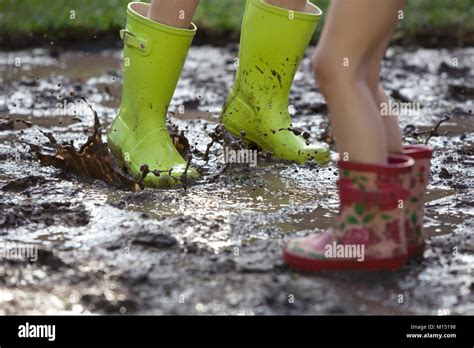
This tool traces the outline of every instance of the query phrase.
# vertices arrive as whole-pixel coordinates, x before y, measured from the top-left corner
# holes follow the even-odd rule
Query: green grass
[[[31,35],[42,35],[46,34],[49,39],[66,38],[83,34],[86,36],[92,32],[97,33],[112,32],[123,26],[125,22],[125,8],[128,0],[0,0],[0,36],[10,42],[14,38],[26,38]],[[471,0],[407,0],[407,7],[404,20],[401,21],[400,28],[401,35],[411,36],[432,31],[438,33],[467,33],[471,35],[474,31],[474,7]],[[196,24],[210,33],[222,36],[231,32],[239,32],[245,0],[202,0],[195,17]],[[325,11],[330,0],[311,0]],[[70,18],[72,14],[76,15],[74,19]]]

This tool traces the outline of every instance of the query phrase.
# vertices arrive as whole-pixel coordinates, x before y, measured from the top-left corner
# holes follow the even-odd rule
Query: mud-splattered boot
[[[141,168],[145,163],[149,169],[159,175],[148,174],[144,181],[145,186],[156,187],[169,186],[178,183],[180,178],[186,170],[186,162],[175,147],[166,127],[166,116],[168,107],[175,89],[190,46],[196,30],[195,26],[188,30],[168,26],[151,20],[147,18],[149,4],[136,2],[128,4],[126,29],[121,31],[121,36],[124,42],[124,64],[122,98],[120,109],[108,133],[108,144],[110,149],[133,176],[137,178],[141,176]],[[195,177],[199,174],[190,167],[187,172],[187,177]]]
[[[301,270],[311,271],[330,270],[339,271],[359,269],[364,270],[394,270],[403,266],[407,258],[407,244],[405,232],[404,211],[404,205],[408,196],[408,192],[396,177],[400,176],[405,177],[410,171],[413,165],[413,160],[404,156],[399,156],[387,165],[375,165],[340,161],[338,164],[341,176],[338,183],[340,202],[340,211],[336,221],[336,226],[325,232],[300,238],[291,239],[284,248],[284,258],[289,265]]]
[[[303,163],[310,160],[314,160],[321,164],[327,163],[330,159],[328,147],[322,146],[310,145],[304,137],[292,131],[292,121],[288,109],[288,99],[291,86],[296,72],[322,13],[319,8],[309,3],[307,4],[308,12],[291,11],[270,5],[263,0],[248,0],[245,11],[242,27],[238,69],[235,82],[224,107],[221,120],[227,130],[237,136],[244,134],[244,140],[257,146],[263,150],[272,153],[274,157]]]
[[[433,148],[423,145],[404,145],[403,154],[414,159],[414,163],[413,170],[410,176],[409,185],[410,196],[405,207],[405,221],[407,234],[408,248],[408,255],[411,257],[419,257],[423,255],[425,246],[425,236],[423,232],[424,214],[424,197],[429,176],[430,170],[430,163],[433,152]]]

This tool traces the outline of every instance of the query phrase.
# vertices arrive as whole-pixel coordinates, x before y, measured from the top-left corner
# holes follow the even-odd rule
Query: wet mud
[[[287,238],[323,230],[330,226],[337,211],[336,170],[334,163],[324,167],[311,163],[302,165],[274,160],[266,153],[258,153],[258,167],[224,163],[221,149],[226,146],[238,149],[244,146],[245,134],[232,138],[219,127],[218,118],[234,78],[236,46],[221,48],[204,46],[192,48],[170,108],[170,131],[176,144],[202,174],[196,182],[173,189],[144,189],[101,156],[94,162],[84,159],[80,168],[68,168],[64,147],[79,157],[104,150],[105,132],[119,107],[121,88],[120,51],[115,49],[60,51],[38,49],[0,53],[0,231],[0,245],[36,246],[37,259],[5,257],[0,261],[0,313],[11,314],[39,313],[190,314],[472,314],[474,310],[473,168],[474,164],[472,103],[474,52],[473,48],[451,49],[428,49],[413,47],[391,47],[384,62],[384,85],[396,101],[421,104],[420,114],[401,118],[406,142],[427,143],[436,148],[426,201],[426,230],[430,237],[424,257],[393,273],[301,274],[286,267],[281,258],[281,248]],[[309,57],[305,57],[296,76],[290,99],[294,112],[291,131],[312,141],[321,140],[333,146],[326,105],[310,72]],[[86,99],[97,113],[93,113],[82,98]],[[104,181],[104,173],[116,176]],[[459,65],[452,66],[454,56]]]
[[[29,145],[31,150],[42,165],[46,165],[53,166],[61,170],[65,173],[76,175],[83,179],[97,179],[116,186],[133,190],[138,190],[143,187],[140,181],[135,180],[120,169],[115,159],[102,139],[102,128],[97,114],[93,108],[83,99],[93,114],[94,120],[92,135],[88,137],[87,141],[77,149],[72,141],[60,145],[51,132],[42,132],[49,141],[49,144],[54,146],[54,154],[45,153],[48,149],[36,144],[24,143]]]

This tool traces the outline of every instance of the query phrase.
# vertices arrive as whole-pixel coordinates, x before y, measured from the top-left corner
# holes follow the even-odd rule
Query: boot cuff
[[[345,161],[338,161],[338,168],[342,170],[351,170],[372,172],[372,173],[388,175],[397,175],[403,173],[409,173],[413,167],[414,161],[411,157],[404,155],[389,155],[389,163],[385,165],[383,164],[364,163]]]
[[[135,20],[141,24],[145,25],[153,29],[162,31],[171,34],[183,36],[194,36],[197,30],[197,28],[193,22],[190,29],[184,29],[166,25],[152,20],[147,17],[148,11],[150,4],[141,2],[129,2],[127,9],[127,13],[129,17]]]
[[[292,20],[296,19],[301,20],[307,20],[316,22],[321,18],[322,12],[317,6],[313,4],[308,1],[307,4],[314,12],[307,12],[295,11],[282,8],[268,4],[265,0],[247,0],[252,4],[262,10],[268,12],[281,16],[288,18],[290,10],[294,16]]]
[[[431,147],[424,145],[418,144],[416,145],[405,145],[403,148],[403,154],[408,156],[414,159],[427,159],[431,158],[434,151]]]

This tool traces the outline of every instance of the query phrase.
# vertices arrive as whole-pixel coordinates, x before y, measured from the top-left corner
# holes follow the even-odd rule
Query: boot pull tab
[[[123,42],[127,45],[136,48],[139,52],[141,54],[145,56],[149,54],[151,50],[151,45],[149,41],[143,38],[139,38],[130,32],[125,29],[121,29],[120,32],[120,36]]]

